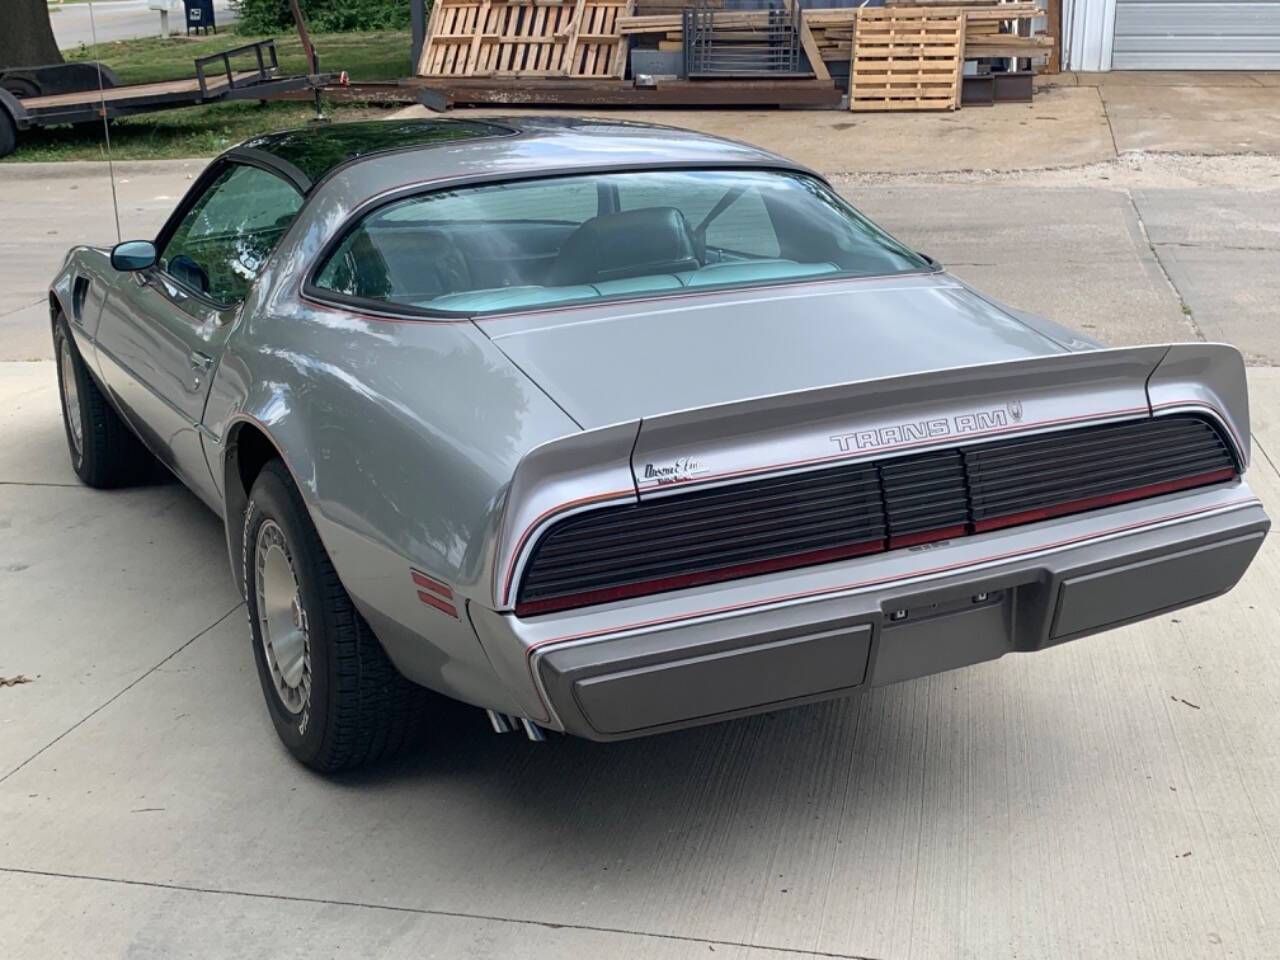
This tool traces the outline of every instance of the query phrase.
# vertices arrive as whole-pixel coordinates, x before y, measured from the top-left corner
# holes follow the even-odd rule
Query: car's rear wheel
[[[82,481],[93,487],[108,488],[127,485],[144,479],[152,469],[153,461],[150,454],[107,400],[81,358],[64,317],[58,316],[54,330],[55,355],[64,426],[73,468]]]
[[[428,691],[407,681],[394,667],[344,589],[285,466],[277,459],[265,465],[253,484],[243,523],[244,583],[255,661],[271,720],[282,742],[297,759],[318,771],[332,772],[369,763],[393,754],[419,738]]]

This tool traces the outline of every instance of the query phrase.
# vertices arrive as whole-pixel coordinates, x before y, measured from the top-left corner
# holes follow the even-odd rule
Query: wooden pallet
[[[1011,21],[1025,21],[1046,15],[1045,0],[932,0],[921,4],[890,3],[896,7],[908,6],[911,11],[950,14],[963,11],[966,15],[966,57],[1003,55],[985,52],[989,49],[1015,49],[1017,57],[1044,56],[1051,52],[1053,39],[1044,35],[1028,38],[1000,32],[1002,24]],[[811,65],[817,60],[850,62],[854,25],[858,12],[856,8],[808,8],[802,11],[807,38],[802,37]],[[653,7],[642,5],[638,0],[634,15],[618,17],[618,29],[624,36],[651,35],[659,38],[659,49],[680,50],[682,35],[682,21],[678,13],[652,13]],[[717,24],[753,29],[766,23],[767,15],[764,11],[726,11],[716,17]],[[973,52],[980,46],[984,49],[981,54]]]
[[[860,8],[855,24],[849,86],[849,109],[854,111],[911,110],[955,110],[960,105],[961,75],[965,52],[965,30],[966,14],[900,7]]]
[[[910,5],[902,4],[892,5],[898,10],[904,6],[917,11],[928,10],[935,13],[955,13],[963,11],[966,15],[966,56],[972,59],[975,55],[969,47],[996,34],[1007,39],[1012,34],[999,34],[1002,23],[1009,21],[1025,21],[1046,15],[1045,0],[1018,0],[1000,3],[975,0],[944,4],[937,0],[928,4]],[[852,51],[853,29],[858,10],[850,8],[810,8],[803,12],[821,58],[829,62],[838,61],[848,62]],[[1035,53],[1019,55],[1043,55],[1045,50]],[[1051,46],[1052,38],[1044,39]]]
[[[448,77],[576,77],[621,78],[625,71],[628,41],[617,29],[617,19],[630,13],[633,0],[435,0],[418,69],[419,76]]]

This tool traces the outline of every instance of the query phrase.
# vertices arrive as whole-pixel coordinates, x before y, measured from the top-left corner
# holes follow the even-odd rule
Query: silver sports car
[[[224,518],[231,566],[247,603],[254,656],[273,726],[296,758],[323,771],[355,765],[394,751],[420,728],[429,689],[486,709],[493,727],[614,740],[828,698],[1073,639],[1224,593],[1240,579],[1270,524],[1244,480],[1250,437],[1244,365],[1233,347],[1196,343],[1114,349],[990,300],[871,224],[810,170],[750,146],[667,128],[601,121],[523,118],[367,123],[264,136],[229,150],[202,174],[154,240],[71,250],[49,297],[70,458],[83,481],[99,488],[131,482],[158,459]]]

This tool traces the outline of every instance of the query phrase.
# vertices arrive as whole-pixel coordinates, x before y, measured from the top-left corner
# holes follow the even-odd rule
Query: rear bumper
[[[1258,501],[1239,482],[1012,531],[735,584],[562,616],[524,620],[472,608],[473,621],[486,651],[530,716],[544,725],[595,740],[622,739],[829,698],[1000,657],[1008,652],[1036,650],[1219,595],[1234,586],[1250,564],[1271,524]]]

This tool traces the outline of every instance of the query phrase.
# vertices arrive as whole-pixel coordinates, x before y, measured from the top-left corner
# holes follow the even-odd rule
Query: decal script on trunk
[[[682,457],[668,464],[645,463],[643,471],[642,479],[646,481],[655,481],[660,484],[674,483],[684,481],[692,477],[709,471],[710,467],[691,457]]]
[[[887,447],[943,437],[987,432],[1009,426],[1010,420],[1021,421],[1023,414],[1021,401],[1008,402],[1005,407],[943,417],[905,422],[830,436],[829,440],[843,452]]]

